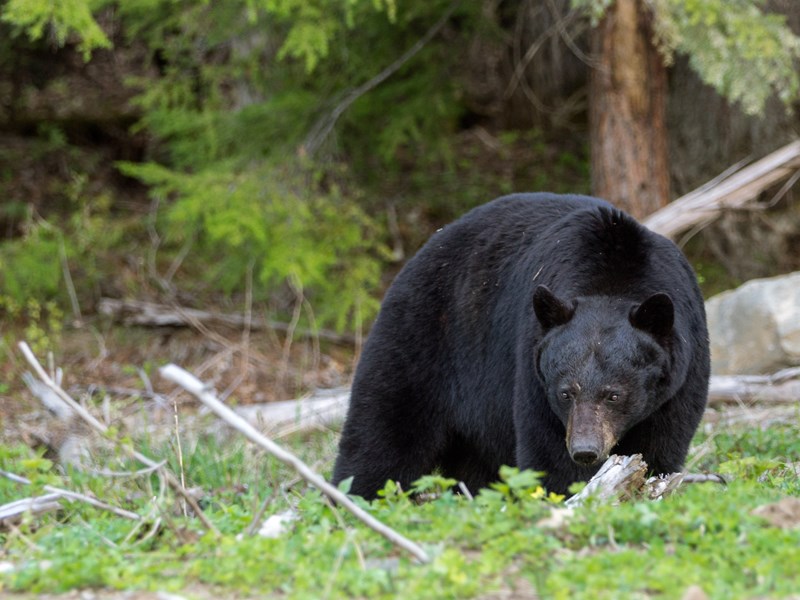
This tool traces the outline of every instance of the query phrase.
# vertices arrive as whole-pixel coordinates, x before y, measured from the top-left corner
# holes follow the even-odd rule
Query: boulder
[[[783,368],[800,365],[800,271],[790,274],[769,278],[751,280],[737,288],[714,296],[706,302],[712,361],[712,375],[771,373]]]

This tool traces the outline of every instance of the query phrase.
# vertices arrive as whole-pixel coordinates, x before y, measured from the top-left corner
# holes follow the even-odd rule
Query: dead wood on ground
[[[205,325],[220,325],[236,329],[264,330],[270,329],[287,334],[292,328],[290,324],[268,320],[260,316],[251,315],[223,313],[194,309],[177,305],[169,305],[140,300],[125,300],[102,298],[98,306],[98,312],[116,321],[128,326],[159,327],[190,327],[196,322]],[[355,344],[356,340],[355,336],[324,329],[314,330],[295,329],[294,334],[302,337],[313,338],[343,344]]]
[[[755,200],[761,192],[782,181],[788,180],[778,196],[788,191],[800,176],[800,139],[783,147],[744,168],[736,165],[713,180],[693,191],[673,201],[643,220],[643,224],[653,231],[669,238],[676,239],[678,235],[689,230],[700,229],[712,222],[724,211],[744,207]]]

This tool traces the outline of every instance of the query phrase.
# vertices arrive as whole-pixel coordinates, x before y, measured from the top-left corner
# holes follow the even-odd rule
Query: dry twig
[[[168,305],[138,300],[122,300],[107,298],[102,298],[97,306],[100,313],[128,325],[135,325],[151,327],[186,327],[191,326],[200,329],[199,324],[215,324],[240,329],[248,328],[252,331],[270,329],[287,333],[290,329],[290,324],[266,320],[262,318],[254,318],[250,315],[216,313],[174,305]],[[293,334],[305,337],[318,337],[322,340],[338,343],[351,344],[355,342],[355,338],[346,334],[341,334],[323,328],[317,331],[298,329]]]

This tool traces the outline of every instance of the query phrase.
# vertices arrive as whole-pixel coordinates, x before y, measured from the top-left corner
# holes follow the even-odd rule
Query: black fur
[[[641,453],[654,472],[679,471],[705,406],[709,372],[709,353],[703,301],[692,269],[674,244],[646,229],[629,216],[596,197],[523,194],[503,197],[478,208],[436,233],[400,273],[387,294],[359,361],[333,478],[335,483],[354,475],[351,492],[371,499],[389,478],[405,486],[436,468],[476,490],[496,479],[501,464],[547,472],[545,483],[551,491],[564,492],[572,481],[588,479],[598,467],[573,463],[565,441],[571,402],[594,402],[603,407],[610,426],[618,435],[614,453]],[[562,400],[564,385],[578,390],[571,401]],[[617,387],[619,402],[600,404]]]

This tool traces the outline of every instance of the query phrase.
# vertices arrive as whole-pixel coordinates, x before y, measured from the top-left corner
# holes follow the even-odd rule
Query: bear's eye
[[[607,401],[613,403],[613,402],[617,402],[620,398],[620,397],[619,393],[615,392],[609,392],[607,395]]]
[[[561,400],[566,401],[570,400],[570,393],[565,390],[561,390],[559,394]]]

